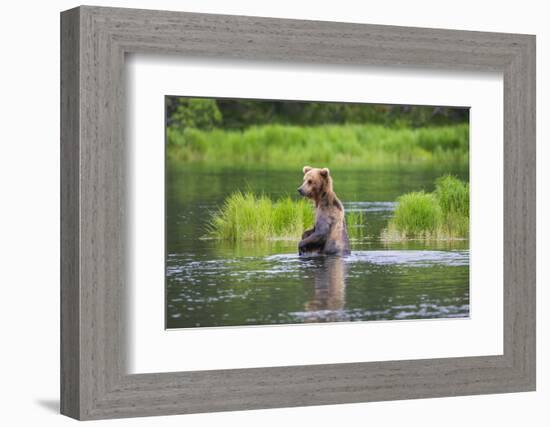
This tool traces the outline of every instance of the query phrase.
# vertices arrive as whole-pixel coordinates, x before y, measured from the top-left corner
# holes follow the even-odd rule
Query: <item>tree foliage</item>
[[[167,112],[169,112],[168,121],[169,126],[177,128],[193,128],[209,130],[221,124],[222,122],[222,115],[215,100],[211,99],[172,97],[168,97],[167,106]]]
[[[166,116],[168,126],[182,129],[193,128],[204,130],[219,128],[230,130],[243,130],[252,126],[271,124],[279,124],[305,126],[311,126],[331,124],[378,124],[396,128],[438,126],[469,122],[469,110],[465,108],[418,106],[322,102],[279,101],[221,99],[191,98],[168,96],[166,100]]]

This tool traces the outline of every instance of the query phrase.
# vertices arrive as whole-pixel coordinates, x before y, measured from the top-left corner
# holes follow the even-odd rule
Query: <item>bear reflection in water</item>
[[[345,305],[346,291],[346,285],[345,281],[347,266],[342,257],[338,256],[318,256],[312,261],[319,264],[313,269],[314,289],[310,299],[305,304],[305,311],[309,312],[305,319],[306,322],[322,322],[339,321],[343,313],[342,311]]]

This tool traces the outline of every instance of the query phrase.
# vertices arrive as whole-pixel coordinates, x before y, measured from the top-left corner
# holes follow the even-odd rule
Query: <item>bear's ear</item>
[[[314,168],[311,167],[309,166],[304,166],[303,169],[303,173],[305,174]]]
[[[327,168],[322,168],[320,172],[321,176],[325,177],[325,178],[329,176],[329,169]]]

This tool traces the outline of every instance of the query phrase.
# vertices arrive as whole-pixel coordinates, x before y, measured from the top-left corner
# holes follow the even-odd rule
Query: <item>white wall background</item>
[[[59,12],[80,4],[74,1],[58,1],[45,2],[29,1],[3,3],[1,25],[2,61],[0,69],[0,197],[2,201],[0,212],[0,317],[2,327],[0,361],[3,371],[0,377],[0,423],[10,426],[26,425],[55,426],[69,425],[73,421],[58,414],[59,350]],[[550,116],[550,30],[545,2],[533,0],[513,1],[486,1],[464,0],[451,2],[419,0],[363,2],[352,0],[332,2],[313,0],[280,0],[268,2],[249,0],[196,0],[94,1],[98,5],[309,19],[537,34],[538,204],[538,392],[359,404],[119,420],[103,422],[119,426],[173,425],[202,426],[254,426],[305,425],[330,426],[349,423],[365,425],[456,426],[489,424],[499,426],[547,426],[550,421],[550,370],[548,361],[550,311],[545,303],[549,297],[550,271],[543,265],[550,255],[549,228],[545,220],[550,216],[549,169],[544,167],[549,158],[549,148],[550,126],[543,121]]]

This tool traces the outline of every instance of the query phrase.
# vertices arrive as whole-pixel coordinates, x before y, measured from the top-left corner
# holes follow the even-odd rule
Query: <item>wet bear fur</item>
[[[302,185],[298,188],[298,192],[303,196],[313,201],[315,205],[315,223],[313,228],[305,231],[299,244],[299,255],[305,255],[323,254],[330,255],[350,255],[350,247],[345,218],[344,207],[333,190],[333,182],[328,168],[313,168],[306,165],[303,169],[304,176]]]

